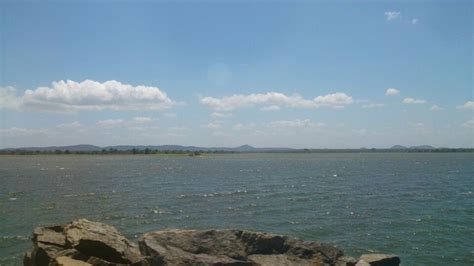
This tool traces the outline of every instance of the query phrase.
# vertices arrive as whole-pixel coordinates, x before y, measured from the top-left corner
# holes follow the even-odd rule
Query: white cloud
[[[223,137],[228,135],[221,131],[214,131],[213,133],[212,131],[212,136],[217,137]]]
[[[411,20],[411,23],[414,25],[418,24],[418,21],[420,21],[416,18],[415,18]]]
[[[133,120],[134,122],[141,123],[148,123],[152,121],[153,120],[149,117],[134,117]]]
[[[403,99],[402,103],[403,102],[405,104],[425,104],[427,101],[423,99],[416,99],[410,97]]]
[[[325,106],[336,108],[340,108],[353,103],[352,97],[340,92],[316,97],[311,100],[305,99],[299,95],[296,94],[289,96],[282,93],[274,92],[266,92],[268,93],[263,93],[244,95],[234,95],[227,97],[218,98],[210,97],[205,97],[200,100],[202,104],[217,111],[230,111],[239,108],[250,107],[256,105],[285,107],[298,108],[317,108]]]
[[[277,111],[281,109],[278,105],[271,105],[269,106],[265,106],[261,108],[260,109],[260,110],[265,111]]]
[[[18,109],[19,107],[18,105],[19,103],[15,95],[16,89],[10,86],[9,86],[7,87],[0,87],[0,108],[14,109]]]
[[[401,17],[401,13],[397,11],[388,11],[384,13],[386,20],[388,21],[397,19]]]
[[[400,91],[394,88],[388,88],[385,93],[385,95],[390,96],[394,96],[399,94],[400,92]]]
[[[362,129],[358,129],[351,131],[359,135],[364,136],[368,134],[368,130],[364,128]]]
[[[65,123],[57,125],[58,128],[69,129],[75,129],[84,127],[84,125],[77,121],[76,121],[69,123]]]
[[[375,108],[383,107],[386,105],[382,103],[370,103],[362,105],[362,108],[368,109]]]
[[[285,120],[273,121],[266,124],[267,127],[274,128],[294,128],[313,127],[320,127],[325,125],[322,123],[316,123],[318,124],[313,123],[310,119],[295,119],[293,120]]]
[[[229,113],[214,112],[210,115],[213,117],[222,118],[233,116],[231,115],[233,114]]]
[[[108,119],[106,120],[100,120],[96,122],[97,125],[102,126],[113,126],[125,123],[125,120],[121,119]]]
[[[38,129],[30,128],[14,127],[10,127],[12,128],[0,129],[0,133],[10,136],[30,136],[40,134],[44,135],[47,134],[52,134],[46,129]]]
[[[462,124],[461,126],[467,128],[474,129],[474,119],[470,119],[472,120],[469,120]]]
[[[256,127],[256,124],[255,123],[251,123],[247,124],[238,123],[232,126],[234,127],[231,127],[235,130],[248,130],[252,129]]]
[[[433,105],[432,107],[431,105],[430,111],[441,111],[445,109],[437,105]]]
[[[74,112],[86,110],[102,110],[106,109],[117,110],[144,110],[142,109],[154,110],[170,108],[178,104],[169,98],[166,93],[156,87],[146,86],[134,86],[113,80],[101,83],[93,80],[87,80],[80,82],[68,80],[53,82],[51,87],[39,87],[34,90],[27,90],[20,96],[15,96],[15,91],[12,87],[2,88],[0,91],[0,107],[12,109],[30,109],[43,111],[62,112]]]
[[[213,121],[215,122],[211,122],[205,125],[202,125],[202,127],[212,129],[218,129],[222,127],[222,123],[218,121]]]
[[[474,110],[474,101],[468,101],[462,105],[458,106],[457,105],[457,109],[473,110]]]
[[[168,113],[164,113],[163,116],[169,118],[176,118],[177,116],[177,114],[172,112],[166,112]]]
[[[408,125],[412,127],[419,127],[417,128],[421,127],[424,127],[424,124],[420,122],[409,122]]]

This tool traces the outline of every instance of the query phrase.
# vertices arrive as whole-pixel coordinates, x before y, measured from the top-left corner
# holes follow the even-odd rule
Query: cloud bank
[[[243,95],[234,95],[220,98],[210,97],[205,97],[199,100],[202,104],[216,111],[231,111],[235,109],[256,106],[256,105],[263,106],[262,109],[266,111],[275,110],[282,107],[299,108],[316,108],[323,107],[342,108],[353,103],[352,97],[344,93],[339,92],[316,97],[310,100],[309,99],[305,99],[299,95],[295,94],[290,96],[277,92],[266,92],[268,93],[263,93]]]
[[[4,108],[20,110],[34,110],[58,112],[70,112],[111,109],[112,110],[156,110],[170,108],[178,104],[168,97],[166,93],[156,87],[139,85],[140,86],[134,86],[113,80],[101,83],[93,80],[86,80],[79,82],[69,80],[53,82],[51,87],[39,87],[34,90],[26,90],[22,95],[18,96],[14,93],[17,91],[12,87],[0,88],[0,107]]]

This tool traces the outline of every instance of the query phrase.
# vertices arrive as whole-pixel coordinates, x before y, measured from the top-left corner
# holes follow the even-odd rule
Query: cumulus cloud
[[[217,111],[230,111],[239,108],[249,107],[257,105],[274,106],[273,109],[282,107],[299,108],[315,108],[324,107],[341,108],[353,103],[352,97],[344,93],[339,92],[316,97],[310,100],[304,98],[296,94],[289,96],[282,93],[274,92],[266,92],[268,93],[263,93],[243,95],[235,95],[219,98],[209,97],[205,97],[200,100],[202,104]]]
[[[19,110],[28,109],[57,112],[74,112],[86,110],[102,110],[106,109],[117,110],[156,110],[170,108],[178,104],[168,97],[166,93],[156,87],[146,86],[134,86],[113,80],[104,82],[103,83],[91,80],[86,80],[79,82],[68,80],[53,82],[51,87],[39,87],[34,90],[27,90],[21,95],[17,96],[14,89],[10,87],[0,89],[0,107]]]
[[[14,109],[14,110],[19,108],[18,103],[19,105],[19,103],[15,95],[16,91],[14,87],[9,86],[7,87],[0,87],[0,108]]]
[[[416,18],[413,18],[411,21],[411,24],[415,25],[419,23],[417,22],[420,21]]]
[[[248,130],[253,129],[257,126],[256,125],[255,123],[251,123],[247,124],[238,123],[232,126],[234,127],[231,127],[235,130]]]
[[[163,116],[169,118],[176,118],[177,116],[177,114],[172,112],[166,112],[168,113],[164,113]]]
[[[277,111],[281,109],[278,105],[271,105],[269,106],[265,106],[261,108],[260,109],[260,110],[265,111]]]
[[[445,109],[437,105],[433,105],[432,107],[431,105],[430,111],[441,111]]]
[[[474,110],[474,101],[468,101],[462,105],[458,106],[457,105],[457,109],[461,109],[462,111],[462,109],[467,110]]]
[[[427,101],[423,99],[416,99],[410,97],[403,99],[402,103],[403,102],[405,104],[425,104]]]
[[[97,125],[102,126],[113,126],[125,123],[125,120],[121,119],[108,119],[106,120],[100,120],[96,122]]]
[[[362,105],[362,108],[369,109],[374,108],[378,108],[383,107],[386,105],[382,103],[369,103],[367,104]]]
[[[76,129],[84,127],[84,125],[77,121],[76,121],[69,123],[65,123],[57,125],[58,128],[67,129]]]
[[[141,123],[148,123],[152,121],[153,120],[149,117],[134,117],[133,120],[134,122]]]
[[[218,129],[222,127],[222,123],[218,121],[213,121],[215,122],[211,122],[205,125],[202,125],[202,127],[210,129]]]
[[[397,19],[401,17],[401,13],[397,11],[386,11],[388,12],[384,12],[384,15],[387,21],[389,21]]]
[[[214,112],[210,115],[213,117],[219,118],[223,118],[233,116],[231,115],[233,114],[229,113]]]
[[[6,136],[29,136],[41,134],[41,135],[50,134],[52,134],[46,129],[45,129],[25,128],[21,127],[10,127],[12,128],[8,128],[0,129],[0,133],[4,134]]]
[[[363,128],[364,129],[358,129],[352,130],[353,133],[363,136],[367,135],[369,131],[367,129]]]
[[[267,127],[274,128],[294,128],[313,127],[320,127],[325,125],[322,123],[314,123],[309,119],[295,119],[293,120],[285,120],[273,121],[266,124]]]
[[[424,127],[424,123],[418,122],[408,122],[408,125],[412,127],[419,127],[417,128],[421,127]]]
[[[467,128],[474,129],[474,119],[472,119],[465,122],[466,123],[461,124],[461,126]]]
[[[394,96],[399,94],[400,92],[400,91],[394,88],[388,88],[385,93],[385,95],[390,96]]]

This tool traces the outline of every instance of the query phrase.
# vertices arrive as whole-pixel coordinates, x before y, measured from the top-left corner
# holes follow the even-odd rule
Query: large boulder
[[[24,265],[40,266],[45,265],[60,265],[69,263],[75,265],[87,265],[81,264],[77,261],[94,265],[115,265],[119,264],[136,265],[148,265],[146,258],[140,254],[138,247],[132,242],[127,239],[113,227],[105,224],[89,221],[85,219],[79,219],[65,225],[49,227],[40,227],[35,229],[33,233],[33,241],[34,245],[33,250],[25,254]]]
[[[236,230],[166,230],[147,233],[140,238],[139,243],[140,251],[147,256],[153,258],[152,264],[157,265],[274,265],[334,265],[343,254],[340,250],[328,245],[312,242],[307,242],[277,235],[255,232]]]

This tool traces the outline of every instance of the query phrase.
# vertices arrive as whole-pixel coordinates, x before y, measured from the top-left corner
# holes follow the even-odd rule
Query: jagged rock
[[[397,255],[389,254],[365,254],[360,257],[360,259],[356,265],[357,266],[398,266],[401,262],[399,257]]]
[[[282,236],[264,233],[235,230],[167,230],[147,233],[140,238],[139,243],[140,250],[144,255],[154,258],[153,264],[178,265],[184,265],[193,262],[206,265],[333,265],[342,255],[342,251],[327,245],[311,242],[306,242]]]
[[[65,226],[64,231],[68,244],[73,248],[86,255],[97,257],[110,262],[122,264],[134,264],[144,260],[136,245],[127,239],[113,227],[105,224],[90,221],[83,219],[79,219]]]
[[[139,247],[127,239],[112,226],[83,219],[79,219],[65,225],[46,227],[39,227],[34,230],[32,240],[34,244],[33,249],[24,255],[24,266],[79,266],[96,265],[105,266],[128,265],[142,266],[155,265],[207,265],[276,266],[280,265],[291,266],[301,265],[368,266],[372,265],[385,266],[400,265],[400,258],[394,255],[378,254],[365,254],[359,260],[343,255],[342,251],[332,246],[315,242],[308,242],[295,239],[289,237],[265,233],[236,230],[169,230],[146,233],[139,239]]]
[[[35,228],[32,240],[34,244],[33,250],[24,255],[24,265],[38,266],[47,265],[59,265],[64,262],[58,262],[57,258],[61,258],[67,262],[65,258],[95,265],[115,265],[119,264],[138,265],[148,265],[146,258],[141,255],[137,246],[122,235],[113,227],[105,224],[89,221],[85,219],[79,219],[63,226],[43,227]]]

